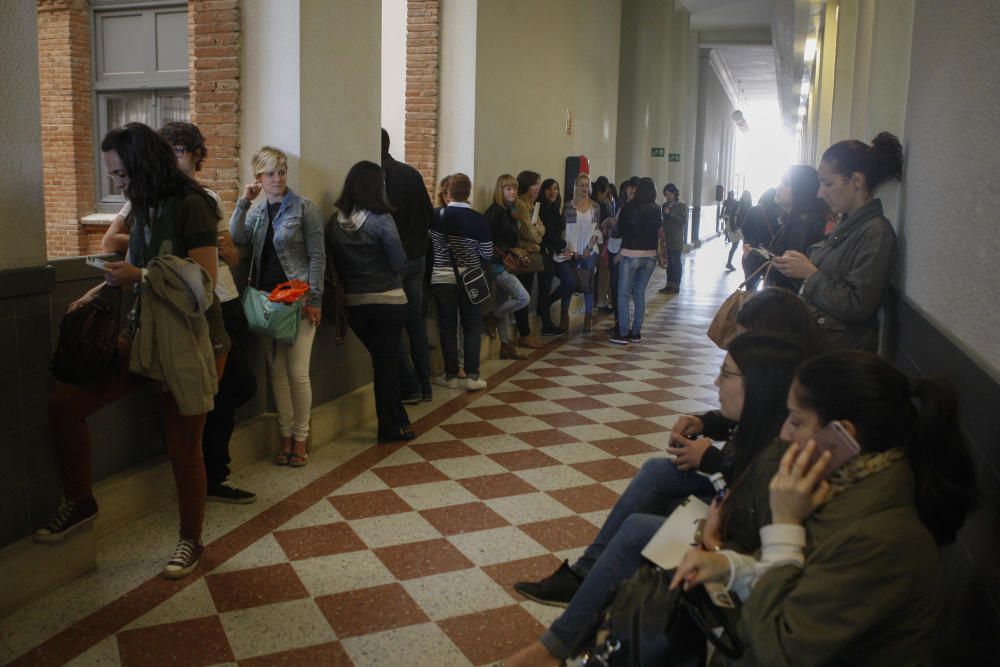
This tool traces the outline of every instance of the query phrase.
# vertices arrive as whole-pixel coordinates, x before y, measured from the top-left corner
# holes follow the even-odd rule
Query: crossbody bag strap
[[[737,288],[737,290],[743,289],[756,275],[760,273],[763,269],[768,268],[768,273],[770,272],[771,260],[768,260],[752,272]]]

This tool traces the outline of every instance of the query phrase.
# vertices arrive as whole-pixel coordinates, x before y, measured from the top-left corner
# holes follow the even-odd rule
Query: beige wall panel
[[[590,159],[593,174],[613,176],[616,142],[621,2],[605,0],[549,0],[537,3],[531,0],[480,0],[477,13],[475,155],[475,203],[481,206],[489,201],[495,179],[500,173],[531,169],[562,181],[566,156],[584,154]],[[572,135],[565,134],[566,109],[572,112]]]

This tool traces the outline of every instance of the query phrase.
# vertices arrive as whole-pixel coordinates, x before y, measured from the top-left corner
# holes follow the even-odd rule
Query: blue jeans
[[[646,461],[616,503],[594,540],[571,568],[582,577],[586,577],[628,517],[633,514],[640,513],[668,516],[691,494],[709,500],[714,493],[713,486],[707,477],[693,470],[681,471],[669,458],[651,458]]]
[[[668,249],[667,253],[668,259],[668,264],[666,273],[667,277],[666,281],[668,286],[679,287],[682,277],[683,266],[682,259],[682,251]]]
[[[557,301],[564,302],[567,307],[574,291],[577,289],[576,280],[576,275],[571,261],[557,262],[553,261],[553,273],[559,280],[559,285],[555,290],[551,292],[549,299],[550,304]]]
[[[623,256],[619,268],[620,273],[617,303],[619,334],[623,336],[629,333],[637,334],[641,332],[645,307],[645,291],[656,265],[656,257],[633,257]],[[629,297],[631,293],[634,304],[634,313],[630,327]]]
[[[417,395],[431,396],[429,346],[424,318],[424,283],[425,257],[420,257],[408,261],[402,273],[403,287],[407,300],[405,331],[409,340],[409,353],[401,338],[399,352],[399,372],[400,392],[405,397]]]
[[[512,313],[528,306],[530,297],[522,284],[515,275],[504,270],[495,276],[495,282],[497,289],[496,299],[498,304],[494,311],[494,316],[500,321],[497,329],[501,342],[510,344],[510,317]]]
[[[480,348],[483,323],[480,305],[471,303],[462,288],[455,284],[431,284],[431,290],[437,307],[440,341],[446,376],[450,379],[458,375],[458,323],[461,318],[461,326],[464,337],[464,369],[468,376],[478,379],[480,368]]]
[[[625,521],[583,582],[565,611],[539,639],[552,656],[564,660],[576,654],[590,642],[602,616],[604,610],[611,601],[618,583],[632,576],[647,560],[641,555],[641,551],[665,521],[665,517],[649,514],[632,514]]]

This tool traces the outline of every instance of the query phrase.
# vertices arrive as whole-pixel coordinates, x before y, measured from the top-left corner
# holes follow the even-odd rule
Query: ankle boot
[[[590,333],[592,330],[592,313],[588,311],[585,315],[583,330],[584,333]]]
[[[570,326],[569,309],[568,305],[561,309],[559,327],[567,332]]]

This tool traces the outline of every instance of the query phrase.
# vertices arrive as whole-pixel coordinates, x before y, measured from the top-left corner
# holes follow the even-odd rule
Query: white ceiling
[[[679,0],[681,5],[691,14],[691,28],[695,30],[710,30],[771,27],[773,0]]]

